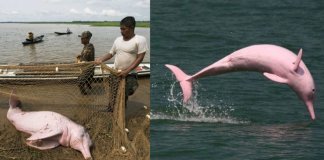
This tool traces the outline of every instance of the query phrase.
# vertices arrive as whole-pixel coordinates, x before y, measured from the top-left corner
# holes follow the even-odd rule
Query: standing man
[[[96,59],[96,63],[99,64],[108,60],[115,56],[114,65],[115,69],[120,71],[117,76],[126,77],[125,99],[127,102],[128,96],[133,94],[138,87],[137,77],[137,73],[135,71],[136,67],[142,62],[146,52],[148,51],[148,47],[147,43],[146,38],[140,35],[136,35],[134,31],[136,23],[135,18],[131,16],[127,16],[121,20],[120,25],[121,36],[117,38],[114,42],[112,47],[108,54]]]
[[[78,37],[81,37],[81,42],[84,46],[82,52],[81,50],[81,54],[76,57],[78,62],[85,62],[94,61],[95,54],[95,50],[93,44],[89,42],[92,36],[92,33],[89,31],[85,31]],[[94,73],[94,65],[92,65],[88,67],[90,68],[86,68],[82,73],[78,79],[79,84],[78,85],[82,94],[85,95],[87,94],[85,86],[87,86],[90,91],[92,89],[91,85]]]

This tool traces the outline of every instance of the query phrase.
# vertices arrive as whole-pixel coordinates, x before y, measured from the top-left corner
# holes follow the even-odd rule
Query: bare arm
[[[99,58],[98,58],[95,60],[96,64],[100,64],[112,58],[113,56],[113,55],[109,53],[105,55]]]

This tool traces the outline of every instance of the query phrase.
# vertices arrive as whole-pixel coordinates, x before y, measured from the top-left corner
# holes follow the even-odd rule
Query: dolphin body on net
[[[31,135],[26,142],[27,145],[41,150],[51,149],[60,145],[73,148],[80,151],[83,155],[85,159],[92,159],[90,151],[90,147],[92,144],[90,137],[83,126],[77,124],[66,117],[62,115],[55,112],[49,111],[41,111],[25,112],[21,110],[21,102],[16,95],[15,90],[13,90],[10,96],[9,103],[9,109],[7,113],[7,119],[14,125],[17,130],[27,133]]]
[[[272,81],[279,83],[286,84],[294,91],[307,107],[309,113],[312,120],[315,120],[315,113],[313,108],[313,104],[315,96],[315,86],[314,81],[310,72],[302,60],[303,52],[301,48],[297,56],[294,53],[287,49],[279,46],[268,44],[260,44],[246,47],[238,50],[232,53],[218,61],[204,68],[193,75],[188,75],[179,68],[173,65],[168,64],[164,65],[171,70],[179,82],[183,92],[183,101],[187,102],[190,98],[192,94],[192,82],[203,77],[217,75],[237,71],[254,71],[263,73],[263,75]]]

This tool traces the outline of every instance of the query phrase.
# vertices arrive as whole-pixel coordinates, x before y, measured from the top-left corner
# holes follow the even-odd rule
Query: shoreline
[[[73,21],[69,22],[0,22],[1,23],[15,23],[32,24],[74,24],[87,25],[99,27],[119,27],[119,21]],[[143,28],[150,28],[150,21],[136,21],[136,27]]]

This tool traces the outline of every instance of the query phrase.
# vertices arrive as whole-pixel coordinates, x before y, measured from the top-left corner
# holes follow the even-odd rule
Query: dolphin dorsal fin
[[[294,63],[293,62],[294,66],[293,70],[296,71],[297,71],[299,65],[301,61],[302,55],[303,54],[302,49],[300,49],[297,57],[295,62]]]

